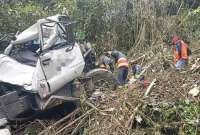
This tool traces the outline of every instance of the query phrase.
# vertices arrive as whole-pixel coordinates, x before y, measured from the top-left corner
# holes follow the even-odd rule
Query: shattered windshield
[[[42,31],[42,35],[44,43],[46,43],[49,38],[50,40],[50,38],[55,32],[55,27],[56,25],[52,23],[51,24],[45,25],[43,25],[42,29],[43,27]],[[52,25],[52,26],[51,27],[51,25]]]
[[[72,29],[72,28],[65,20],[65,23],[62,19],[62,22],[48,22],[43,24],[42,27],[42,38],[43,48],[46,49],[53,46],[57,46],[62,44],[63,46],[63,44],[68,45],[73,45],[75,41],[74,40],[74,35]]]

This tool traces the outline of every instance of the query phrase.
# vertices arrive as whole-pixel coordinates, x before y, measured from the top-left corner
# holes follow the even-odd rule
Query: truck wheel
[[[86,88],[87,87],[86,91],[89,92],[90,95],[92,91],[93,92],[97,90],[104,91],[114,90],[115,88],[114,76],[113,76],[112,72],[111,72],[107,70],[98,68],[98,69],[91,70],[91,71],[86,74],[86,77],[92,78],[88,81]]]

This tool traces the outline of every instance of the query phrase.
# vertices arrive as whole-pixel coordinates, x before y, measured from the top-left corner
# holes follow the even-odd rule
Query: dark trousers
[[[119,67],[118,70],[118,74],[117,81],[118,85],[123,85],[127,82],[126,81],[128,74],[128,67]]]

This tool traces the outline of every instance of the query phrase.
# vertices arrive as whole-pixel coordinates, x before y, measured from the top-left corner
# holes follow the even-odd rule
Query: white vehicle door
[[[36,71],[37,76],[40,76],[39,84],[38,85],[38,80],[36,84],[39,90],[39,93],[41,97],[45,97],[55,92],[64,86],[69,82],[73,80],[81,75],[84,67],[84,60],[80,49],[78,45],[72,40],[69,38],[73,38],[70,34],[66,35],[66,33],[63,33],[61,29],[59,27],[57,23],[51,23],[53,24],[48,25],[50,24],[41,25],[41,34],[42,36],[40,40],[43,42],[42,45],[42,51],[40,55],[40,58],[37,64]]]

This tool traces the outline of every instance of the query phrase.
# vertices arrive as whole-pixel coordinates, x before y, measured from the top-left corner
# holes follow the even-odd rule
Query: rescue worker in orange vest
[[[126,57],[122,52],[115,50],[111,52],[111,56],[114,58],[115,62],[117,65],[118,70],[118,74],[117,81],[118,85],[123,85],[127,82],[126,81],[128,74],[128,65],[129,65],[128,61]]]
[[[112,72],[114,71],[114,65],[113,67],[114,62],[115,61],[111,58],[105,55],[101,55],[98,62],[100,68],[106,69]]]
[[[181,69],[186,65],[187,65],[189,58],[190,53],[191,55],[191,51],[186,43],[177,36],[174,36],[172,40],[172,44],[174,45],[173,50],[174,63],[176,68],[177,69]]]

